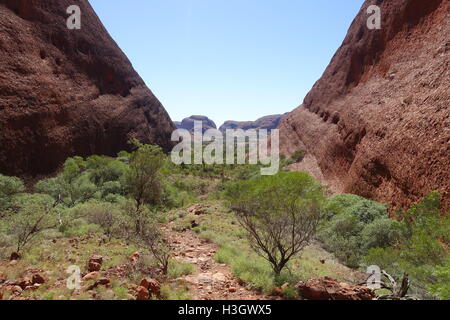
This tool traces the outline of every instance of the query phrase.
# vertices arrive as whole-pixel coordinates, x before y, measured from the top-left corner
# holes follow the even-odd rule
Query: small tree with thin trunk
[[[56,207],[59,202],[54,202],[52,198],[46,195],[32,194],[27,194],[18,198],[16,203],[7,218],[7,233],[15,239],[17,252],[21,252],[24,247],[33,239],[44,231],[56,228],[59,226]]]
[[[125,184],[130,196],[135,202],[135,211],[134,213],[136,233],[141,234],[144,226],[143,207],[146,204],[159,204],[161,197],[161,185],[160,181],[161,177],[160,171],[164,163],[164,155],[160,147],[151,145],[144,145],[135,139],[131,141],[138,149],[130,155],[130,167],[125,175]]]
[[[169,263],[171,256],[171,249],[168,243],[163,236],[160,231],[155,228],[147,228],[140,237],[143,245],[148,248],[151,253],[158,262],[164,275],[167,275]]]
[[[322,187],[315,182],[308,174],[296,172],[281,172],[276,175],[238,183],[230,187],[227,191],[227,195],[242,227],[247,231],[250,244],[257,254],[269,261],[276,276],[278,276],[292,258],[301,252],[310,242],[314,236],[321,217],[321,205],[324,199]]]

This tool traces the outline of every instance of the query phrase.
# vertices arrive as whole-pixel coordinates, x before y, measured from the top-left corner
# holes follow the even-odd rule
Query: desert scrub
[[[183,276],[192,274],[194,272],[195,268],[194,264],[180,262],[174,259],[170,259],[168,266],[168,276],[173,279],[176,279]]]
[[[329,276],[336,278],[341,281],[354,282],[360,281],[363,277],[358,273],[353,271],[335,260],[333,255],[320,248],[318,244],[313,244],[305,248],[300,257],[293,258],[288,265],[289,269],[282,272],[279,277],[275,277],[268,262],[263,258],[255,254],[251,248],[244,229],[239,224],[234,213],[228,210],[223,201],[211,201],[207,203],[210,208],[214,208],[209,215],[203,215],[199,216],[200,229],[200,236],[209,241],[218,244],[219,248],[215,256],[216,261],[220,263],[225,263],[229,265],[233,274],[249,286],[267,293],[271,293],[275,287],[288,283],[294,285],[300,280],[305,280],[316,277]],[[326,261],[325,265],[320,262],[322,259]]]
[[[324,197],[322,186],[315,182],[314,178],[303,172],[280,172],[275,175],[263,177],[230,185],[226,191],[227,199],[230,203],[230,207],[235,213],[240,224],[246,232],[251,246],[254,252],[268,261],[272,266],[273,272],[277,277],[286,268],[290,260],[299,255],[306,246],[312,241],[322,217]]]
[[[187,283],[183,281],[175,281],[177,282],[166,283],[161,286],[161,298],[164,300],[178,301],[179,300],[191,300],[191,297]]]
[[[229,265],[233,274],[247,284],[253,288],[268,294],[272,292],[275,287],[275,281],[270,266],[267,261],[251,253],[248,249],[244,252],[242,248],[237,248],[234,246],[226,245],[220,247],[215,256],[216,261],[220,263],[225,263]]]

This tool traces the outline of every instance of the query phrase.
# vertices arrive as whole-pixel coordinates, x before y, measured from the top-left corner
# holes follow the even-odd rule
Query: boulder
[[[103,263],[103,257],[100,255],[94,255],[90,257],[89,260],[90,261],[95,262],[101,264]]]
[[[10,261],[19,260],[21,258],[21,254],[17,252],[12,252],[14,253],[11,253],[10,257]]]
[[[296,286],[301,297],[308,300],[373,300],[375,297],[375,293],[370,289],[364,286],[354,285],[339,282],[335,279],[328,277],[320,278],[311,279],[305,282],[299,282]]]
[[[137,294],[136,297],[137,300],[149,300],[150,296],[149,290],[142,286],[139,286],[136,291]]]
[[[13,286],[11,289],[11,292],[14,294],[20,295],[21,294],[23,290],[20,286],[16,285],[17,286]]]
[[[195,228],[201,225],[195,220],[192,220],[191,223],[191,228]]]
[[[33,285],[32,280],[28,277],[24,277],[24,278],[20,280],[17,282],[16,283],[17,286],[22,287],[20,288],[24,290],[28,287]]]
[[[143,287],[148,290],[150,295],[155,295],[160,298],[160,294],[161,284],[157,281],[153,279],[149,278],[145,278],[141,281],[140,286]]]
[[[83,280],[86,281],[93,280],[99,277],[100,273],[97,271],[93,271],[95,272],[91,272],[87,274],[83,277]]]
[[[102,285],[103,286],[109,287],[110,285],[110,280],[108,278],[104,277],[99,279],[95,282],[95,283],[90,286],[89,286],[87,290],[92,290],[97,287]]]
[[[206,208],[205,208],[200,204],[196,204],[187,208],[187,210],[190,214],[197,215],[202,215],[206,213]]]
[[[102,264],[103,260],[103,257],[99,255],[94,255],[90,257],[88,263],[88,270],[89,272],[93,272],[100,271],[101,269]]]
[[[89,261],[88,264],[88,271],[91,272],[97,272],[101,270],[101,264],[95,262]]]
[[[134,252],[130,257],[130,261],[134,264],[136,264],[138,261],[140,257],[140,253],[137,251],[138,252]]]
[[[36,284],[44,284],[46,281],[44,277],[39,273],[35,273],[34,275],[33,273],[32,279],[31,281],[33,285]]]

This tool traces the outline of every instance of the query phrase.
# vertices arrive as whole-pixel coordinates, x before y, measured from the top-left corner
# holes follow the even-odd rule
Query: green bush
[[[412,285],[411,293],[418,295],[423,298],[431,298],[431,293],[440,294],[446,290],[446,286],[442,284],[442,276],[445,276],[449,258],[448,251],[445,245],[447,237],[450,233],[449,213],[445,214],[440,212],[440,197],[437,192],[433,192],[405,213],[400,214],[403,236],[386,248],[374,248],[370,249],[364,259],[366,264],[376,264],[389,273],[398,277],[404,273],[408,273],[410,277]]]
[[[226,193],[233,209],[236,213],[240,223],[247,232],[252,246],[256,253],[268,260],[272,265],[274,273],[278,276],[292,258],[300,253],[309,243],[315,235],[316,229],[322,214],[321,207],[324,199],[322,186],[318,184],[305,172],[279,172],[278,174],[242,182],[230,186]]]
[[[350,194],[340,194],[333,197],[329,199],[327,203],[327,207],[328,215],[334,216],[332,215],[347,213],[352,215],[357,216],[360,221],[366,224],[370,223],[375,220],[380,218],[384,218],[388,217],[387,205],[370,200],[364,198],[356,195]]]
[[[86,160],[86,169],[90,172],[90,176],[91,180],[95,185],[100,186],[107,182],[115,182],[119,181],[126,171],[127,165],[124,163],[115,159],[103,156],[94,155],[90,157]]]
[[[382,218],[373,221],[372,223],[365,226],[361,234],[361,240],[363,247],[363,249],[367,250],[371,248],[382,248],[390,246],[400,242],[404,235],[404,231],[401,225],[398,221],[392,219],[386,218]]]
[[[317,237],[324,243],[325,248],[335,254],[338,259],[345,264],[350,267],[356,268],[360,265],[361,259],[367,252],[368,249],[379,246],[384,247],[391,245],[400,236],[400,227],[395,221],[388,219],[388,214],[386,205],[355,195],[349,194],[341,194],[333,197],[327,200],[325,212],[327,218],[321,226]]]
[[[57,177],[40,181],[35,186],[35,190],[40,193],[48,194],[58,201],[69,207],[73,207],[77,204],[82,203],[94,198],[99,197],[97,186],[90,181],[89,173],[77,170],[73,167],[75,162],[70,161],[70,158],[66,163],[63,172]]]
[[[437,280],[435,284],[431,285],[431,292],[443,300],[450,300],[450,259],[448,259],[444,265],[438,267],[433,271],[433,275]]]
[[[54,200],[50,197],[46,195],[34,194],[23,194],[14,199],[13,205],[14,209],[8,214],[7,218],[3,220],[5,233],[14,240],[17,252],[21,251],[26,245],[43,231],[56,228],[59,224],[57,211]]]
[[[99,202],[95,201],[82,204],[78,206],[72,210],[72,216],[76,210],[76,216],[81,217],[91,224],[95,224],[101,227],[106,236],[111,239],[114,235],[118,237],[121,235],[121,220],[123,217],[123,213],[119,206],[111,203],[103,202]]]
[[[173,279],[176,279],[183,276],[192,274],[193,273],[195,268],[193,264],[180,262],[174,259],[170,259],[169,261],[168,268],[168,276]]]
[[[5,176],[0,174],[0,219],[3,215],[2,211],[7,209],[10,207],[13,197],[18,194],[23,193],[25,189],[24,184],[22,180],[18,178]]]
[[[121,161],[107,157],[101,156],[90,156],[87,160],[77,157],[67,159],[64,165],[63,172],[54,178],[46,179],[39,182],[35,185],[35,191],[50,195],[56,200],[60,201],[68,207],[72,207],[80,203],[83,203],[92,199],[110,199],[109,202],[116,202],[116,196],[125,196],[125,188],[123,184],[124,176],[128,165]]]

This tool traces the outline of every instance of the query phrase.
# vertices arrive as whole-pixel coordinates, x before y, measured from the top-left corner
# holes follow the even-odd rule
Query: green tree
[[[143,220],[145,219],[142,208],[145,204],[156,205],[160,203],[162,189],[160,181],[161,179],[161,170],[164,164],[165,155],[163,153],[161,148],[157,146],[142,144],[136,140],[132,140],[132,142],[137,148],[130,156],[130,161],[129,168],[125,174],[125,185],[129,195],[135,202],[136,211],[135,212],[136,232],[140,234],[143,232]]]
[[[6,226],[6,233],[15,239],[17,253],[19,252],[33,239],[43,231],[55,228],[58,226],[58,215],[56,209],[57,203],[50,197],[46,195],[34,194],[25,194],[15,199],[12,211],[8,216]]]
[[[369,250],[364,260],[368,264],[375,264],[379,266],[395,276],[399,276],[404,273],[409,274],[412,281],[412,291],[420,296],[428,298],[431,292],[438,293],[446,288],[442,284],[440,277],[445,276],[445,269],[449,259],[448,250],[445,244],[448,243],[450,231],[450,225],[449,221],[450,213],[445,214],[440,211],[440,196],[438,192],[432,192],[420,202],[412,206],[411,209],[401,214],[399,214],[403,230],[402,236],[397,242],[386,248],[373,248]]]
[[[231,207],[237,214],[239,222],[247,232],[251,245],[255,252],[270,262],[275,275],[279,276],[290,260],[304,249],[314,236],[321,217],[321,207],[324,200],[323,188],[312,179],[307,173],[297,172],[281,172],[276,175],[263,177],[234,184],[229,187],[226,193],[231,203]]]
[[[11,205],[13,198],[17,195],[24,192],[25,188],[22,180],[16,177],[11,177],[5,176],[0,174],[0,219],[4,213],[3,211],[8,209]]]
[[[56,177],[40,181],[36,184],[35,189],[38,192],[47,194],[53,197],[56,201],[60,201],[68,207],[72,207],[79,203],[83,203],[95,197],[98,190],[97,186],[91,182],[89,172],[87,171],[87,163],[80,157],[68,158],[64,164],[64,168],[62,173]]]

